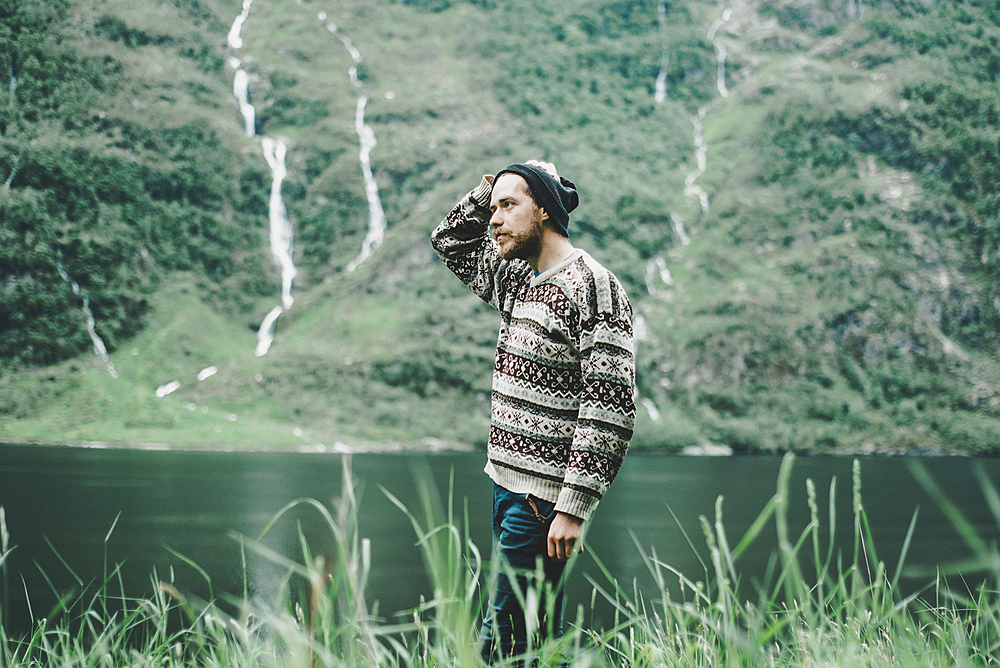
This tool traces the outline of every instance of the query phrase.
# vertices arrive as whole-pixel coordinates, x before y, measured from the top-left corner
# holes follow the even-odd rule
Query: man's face
[[[547,219],[547,214],[537,206],[527,191],[527,185],[524,179],[518,175],[507,173],[500,176],[493,185],[490,206],[492,214],[490,221],[494,237],[499,246],[501,256],[504,260],[523,259],[531,263],[537,261],[542,249],[543,220]]]

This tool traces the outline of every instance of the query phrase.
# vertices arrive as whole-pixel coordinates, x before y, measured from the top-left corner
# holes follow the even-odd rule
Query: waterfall
[[[10,102],[11,106],[16,105],[17,78],[13,71],[12,65],[9,70],[9,90]],[[15,154],[13,157],[13,162],[10,174],[9,175],[5,182],[5,187],[9,189],[18,169],[19,159],[19,154]]]
[[[656,79],[654,89],[654,99],[656,103],[661,103],[667,100],[666,73],[666,68],[661,66],[661,68]],[[666,53],[664,53],[664,61],[666,58]]]
[[[703,174],[707,166],[707,147],[702,134],[702,120],[705,116],[706,110],[703,106],[699,111],[697,116],[692,117],[691,121],[694,127],[693,135],[695,148],[696,168],[686,176],[684,195],[690,197],[697,197],[703,214],[709,211],[709,202],[707,193],[695,183],[695,180]]]
[[[234,49],[240,49],[243,45],[243,41],[240,34],[243,26],[248,17],[251,5],[254,0],[244,0],[242,6],[242,12],[235,20],[230,29],[227,40],[229,45]]]
[[[670,291],[661,293],[655,278],[659,278],[662,283],[669,288],[674,283],[673,278],[664,258],[660,254],[647,263],[646,268],[646,285],[648,294],[652,296],[663,294],[667,299],[667,301],[671,301],[671,295]]]
[[[258,341],[255,352],[255,355],[259,357],[265,355],[268,351],[273,341],[276,323],[277,318],[282,314],[283,310],[281,306],[277,306],[270,311],[263,321],[259,329],[257,336]]]
[[[701,213],[706,215],[709,210],[709,198],[706,192],[694,182],[705,172],[707,165],[707,144],[704,139],[702,122],[706,114],[707,109],[703,106],[692,120],[696,167],[685,178],[684,196],[698,199]],[[718,31],[732,17],[732,8],[727,8],[710,26],[707,35],[715,47],[717,56],[717,72],[716,87],[721,97],[728,97],[729,92],[725,80],[727,50],[717,37]],[[672,221],[675,233],[685,246],[690,240],[684,230],[682,221],[672,214]]]
[[[269,239],[271,253],[281,272],[281,305],[273,308],[264,319],[258,331],[255,354],[260,357],[267,353],[273,341],[277,318],[295,302],[292,293],[292,283],[297,273],[293,258],[294,232],[281,196],[282,183],[287,175],[286,159],[287,145],[282,141],[263,136],[261,145],[264,158],[273,173],[269,203]],[[255,109],[249,101],[249,76],[241,66],[241,61],[235,57],[230,60],[230,64],[235,70],[233,87],[244,121],[244,129],[247,137],[254,137],[256,132]],[[248,17],[252,0],[244,0],[241,13],[234,21],[228,35],[228,44],[234,49],[241,49],[244,43],[241,34],[242,28]]]
[[[660,422],[660,413],[656,405],[652,400],[645,398],[640,398],[639,402],[646,410],[650,418],[654,422]]]
[[[13,158],[13,162],[10,174],[9,175],[4,184],[7,189],[9,189],[16,174],[18,170],[19,160],[19,154],[15,154]]]
[[[712,23],[707,34],[708,39],[712,42],[716,51],[717,63],[717,68],[716,87],[721,97],[728,97],[728,90],[725,81],[725,64],[727,55],[727,51],[725,47],[716,37],[718,31],[730,18],[732,14],[732,10],[728,8],[723,11],[721,16]]]
[[[255,109],[249,101],[249,78],[247,72],[241,68],[241,60],[235,57],[230,60],[230,64],[236,71],[234,77],[233,91],[238,103],[240,111],[243,117],[246,136],[251,137],[255,136]],[[235,50],[241,49],[244,43],[241,34],[242,28],[249,15],[250,8],[253,0],[244,0],[241,13],[234,21],[228,34],[227,40],[230,47]]]
[[[285,161],[287,146],[281,141],[264,136],[262,143],[264,156],[272,170],[272,185],[269,206],[269,236],[272,254],[281,270],[282,284],[282,305],[274,307],[265,318],[258,331],[255,355],[260,356],[266,355],[273,341],[277,318],[288,308],[292,306],[294,299],[291,294],[292,282],[297,273],[292,256],[294,234],[281,195],[281,185],[287,173]]]
[[[662,45],[661,58],[661,67],[656,79],[654,89],[654,101],[661,104],[667,100],[667,88],[666,81],[669,64],[669,52],[667,47],[666,34],[667,21],[665,0],[661,0],[658,4],[658,14],[661,36]]]
[[[101,360],[105,365],[110,375],[114,378],[118,378],[118,374],[110,360],[108,352],[103,341],[96,332],[96,322],[90,306],[89,297],[83,296],[82,310],[84,311],[87,323],[87,329],[93,345],[94,352]],[[61,277],[70,284],[75,295],[82,296],[79,284],[71,279],[60,262],[57,262],[57,269]]]
[[[368,231],[362,243],[362,249],[358,256],[349,263],[346,268],[348,272],[352,272],[373,254],[382,243],[387,225],[387,221],[381,202],[378,187],[371,168],[370,153],[377,143],[374,133],[364,122],[364,113],[368,98],[363,92],[357,101],[355,119],[355,129],[358,135],[360,147],[359,157],[369,209]],[[364,86],[357,75],[358,66],[362,61],[362,55],[347,35],[343,34],[334,23],[327,21],[327,13],[321,12],[316,16],[320,21],[324,22],[328,31],[339,39],[351,57],[354,64],[347,70],[350,80],[354,86],[360,89]]]
[[[249,101],[249,77],[245,70],[239,68],[240,61],[237,59],[233,59],[237,68],[234,77],[233,90],[239,105],[240,111],[244,119],[245,133],[247,137],[253,137],[256,133],[255,122],[255,110],[253,106]]]
[[[674,233],[678,238],[683,246],[690,244],[690,239],[685,230],[683,223],[676,215],[672,214],[671,219],[672,229]]]
[[[285,159],[287,147],[284,142],[267,137],[261,141],[265,159],[272,170],[272,185],[269,206],[269,235],[272,253],[281,270],[282,284],[282,304],[285,309],[290,308],[294,300],[291,294],[292,281],[297,273],[292,256],[294,235],[281,194],[282,183],[287,174]]]
[[[720,43],[716,41],[715,46],[717,54],[717,89],[721,97],[728,97],[728,90],[725,83],[725,62],[727,54],[726,48]]]
[[[709,199],[707,193],[694,182],[705,172],[707,165],[707,145],[704,139],[702,122],[706,114],[706,107],[701,107],[697,116],[691,118],[693,128],[693,139],[695,148],[696,168],[686,176],[684,193],[686,197],[697,197],[703,215],[709,212]],[[721,97],[728,97],[728,91],[725,81],[725,64],[727,53],[725,46],[717,38],[718,30],[732,17],[732,9],[728,8],[723,11],[721,16],[713,22],[708,31],[707,35],[715,47],[717,56],[717,74],[716,87]],[[683,226],[680,221],[675,218],[674,223],[675,232],[685,245],[689,240],[683,230]]]
[[[358,100],[355,125],[361,147],[359,156],[361,164],[369,207],[369,227],[367,235],[363,241],[361,253],[347,265],[347,270],[351,272],[372,255],[382,242],[387,223],[380,199],[377,184],[374,178],[369,157],[371,149],[377,144],[373,131],[364,122],[364,109],[368,98],[364,94]]]

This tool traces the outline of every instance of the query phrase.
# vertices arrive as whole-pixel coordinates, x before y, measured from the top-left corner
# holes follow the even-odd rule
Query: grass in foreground
[[[922,593],[901,597],[898,587],[916,515],[896,565],[878,558],[861,501],[859,466],[855,461],[853,497],[854,545],[852,555],[837,554],[819,522],[818,497],[811,480],[806,481],[811,522],[799,536],[790,534],[787,518],[789,483],[794,457],[787,456],[780,471],[775,495],[736,545],[731,548],[722,520],[722,498],[717,502],[714,521],[701,517],[707,554],[705,584],[694,581],[636,545],[658,584],[653,592],[620,587],[606,570],[603,582],[589,576],[595,593],[607,598],[616,609],[615,624],[609,629],[586,628],[584,606],[569,616],[566,636],[543,644],[528,659],[541,665],[620,666],[996,666],[1000,637],[1000,559],[941,492],[918,462],[913,474],[949,516],[975,557],[951,569],[941,568]],[[80,608],[80,601],[63,600],[49,620],[38,620],[31,634],[13,639],[0,626],[0,666],[240,666],[478,666],[477,632],[489,568],[466,533],[467,517],[456,517],[452,497],[442,511],[429,487],[424,490],[424,515],[420,518],[396,502],[412,521],[434,592],[401,623],[386,623],[368,612],[365,591],[371,565],[368,544],[358,533],[350,467],[345,465],[344,492],[332,511],[314,500],[297,500],[278,513],[264,534],[293,506],[307,504],[323,515],[334,538],[336,557],[314,555],[303,539],[301,562],[273,552],[254,541],[239,539],[286,569],[285,605],[267,609],[245,598],[228,602],[241,612],[230,616],[213,603],[190,600],[168,583],[159,583],[153,597],[127,599],[114,569],[77,619],[60,612]],[[774,519],[779,545],[755,602],[739,597],[738,558]],[[950,589],[942,579],[946,574],[987,573],[986,585],[962,593]],[[981,470],[976,470],[988,505],[1000,524],[1000,496]],[[0,567],[11,551],[0,509]],[[536,599],[531,591],[523,593],[529,605]],[[836,487],[831,485],[831,519]]]

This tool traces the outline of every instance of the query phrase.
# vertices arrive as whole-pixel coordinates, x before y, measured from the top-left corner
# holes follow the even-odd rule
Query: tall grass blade
[[[672,517],[675,524],[681,532],[692,552],[696,557],[701,565],[703,572],[707,575],[709,571],[708,567],[702,558],[700,554],[675,513],[671,507],[668,505],[666,506]]]
[[[919,506],[913,514],[902,546],[894,575],[891,582],[891,589],[896,590],[898,586],[898,581],[901,576],[905,562],[916,526],[919,510]]]
[[[716,512],[715,531],[717,540],[721,554],[726,563],[726,567],[728,572],[728,578],[734,587],[738,581],[738,575],[735,568],[734,558],[730,549],[726,535],[723,520],[722,504],[723,498],[720,494],[717,500],[716,505]]]
[[[209,588],[209,592],[210,600],[215,600],[212,580],[209,574],[200,566],[196,562],[184,555],[168,546],[164,546],[166,550],[196,571],[205,581]]]
[[[776,501],[774,496],[772,496],[744,534],[733,550],[732,557],[735,560],[756,540],[768,522],[774,514]]]
[[[836,543],[836,526],[837,520],[836,497],[836,487],[837,479],[834,475],[831,479],[828,495],[828,515],[829,519],[828,538],[828,545],[827,554],[823,569],[825,579],[827,574],[833,561],[834,551]]]
[[[12,550],[9,547],[9,541],[10,537],[8,532],[4,507],[0,505],[0,585],[3,589],[3,597],[0,601],[0,630],[9,628],[9,617],[8,572],[7,559]],[[6,644],[4,641],[3,651],[6,652]],[[5,640],[0,637],[0,641]]]
[[[795,457],[792,453],[788,453],[783,457],[779,470],[775,500],[775,520],[779,552],[782,560],[782,574],[780,578],[784,583],[787,602],[798,600],[807,604],[806,592],[797,556],[797,549],[792,546],[788,531],[788,510],[790,479]]]
[[[47,536],[45,536],[45,540],[49,547],[69,573],[81,588],[84,586],[84,581],[72,568],[62,555],[55,547]],[[51,581],[49,581],[50,587],[51,585]],[[45,580],[48,580],[47,575]]]
[[[966,518],[963,512],[947,497],[927,470],[923,462],[910,457],[906,462],[911,473],[924,490],[935,502],[949,520],[967,546],[977,555],[982,556],[988,554],[988,548],[971,523]]]
[[[981,462],[977,461],[972,464],[972,471],[978,482],[987,502],[987,507],[989,508],[998,527],[1000,527],[1000,494],[995,486],[989,478]]]
[[[257,541],[262,540],[271,530],[280,519],[289,511],[301,505],[308,505],[316,509],[322,516],[330,529],[335,535],[339,535],[339,527],[328,509],[322,504],[315,499],[307,498],[298,498],[288,503],[277,512],[271,519],[259,535]]]

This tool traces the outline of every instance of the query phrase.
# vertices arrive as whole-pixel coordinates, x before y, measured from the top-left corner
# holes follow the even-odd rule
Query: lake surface
[[[127,595],[138,596],[151,592],[153,579],[174,581],[181,590],[208,596],[206,579],[176,554],[181,554],[210,575],[213,592],[273,598],[285,571],[264,558],[242,550],[234,533],[256,538],[284,505],[298,498],[314,498],[329,508],[341,492],[343,459],[339,454],[259,452],[194,452],[0,445],[0,498],[12,547],[2,601],[7,600],[8,630],[25,629],[29,620],[24,591],[28,591],[35,618],[46,616],[56,599],[53,588],[62,593],[102,579],[106,564],[120,564]],[[631,591],[633,579],[652,596],[652,580],[637,544],[692,580],[705,580],[704,569],[684,533],[709,564],[699,515],[714,523],[716,499],[721,495],[728,543],[735,546],[776,490],[779,456],[703,458],[631,454],[587,529],[588,551],[576,563],[569,586],[569,619],[579,603],[589,608],[592,590],[588,575],[607,587],[593,554]],[[368,592],[383,618],[418,605],[421,595],[432,598],[409,519],[379,489],[384,487],[422,517],[417,481],[430,479],[445,503],[452,475],[457,517],[468,511],[471,538],[486,556],[490,551],[489,516],[492,484],[483,473],[484,453],[401,454],[357,454],[350,459],[359,498],[358,518],[361,536],[371,539],[372,570]],[[946,564],[971,554],[956,532],[911,476],[904,458],[861,458],[862,494],[879,556],[894,571],[914,509],[920,510],[907,564]],[[812,479],[817,489],[824,544],[829,525],[828,496],[832,479],[836,479],[836,544],[848,563],[854,550],[851,458],[801,457],[795,461],[790,506],[791,534],[796,537],[809,523],[805,479]],[[932,458],[922,462],[989,544],[1000,535],[971,467],[981,464],[995,486],[1000,486],[1000,459]],[[316,554],[333,542],[318,511],[302,505],[280,519],[262,542],[300,562],[299,526]],[[773,520],[736,564],[747,592],[763,577],[776,544]],[[609,609],[598,604],[597,622],[604,621]]]

